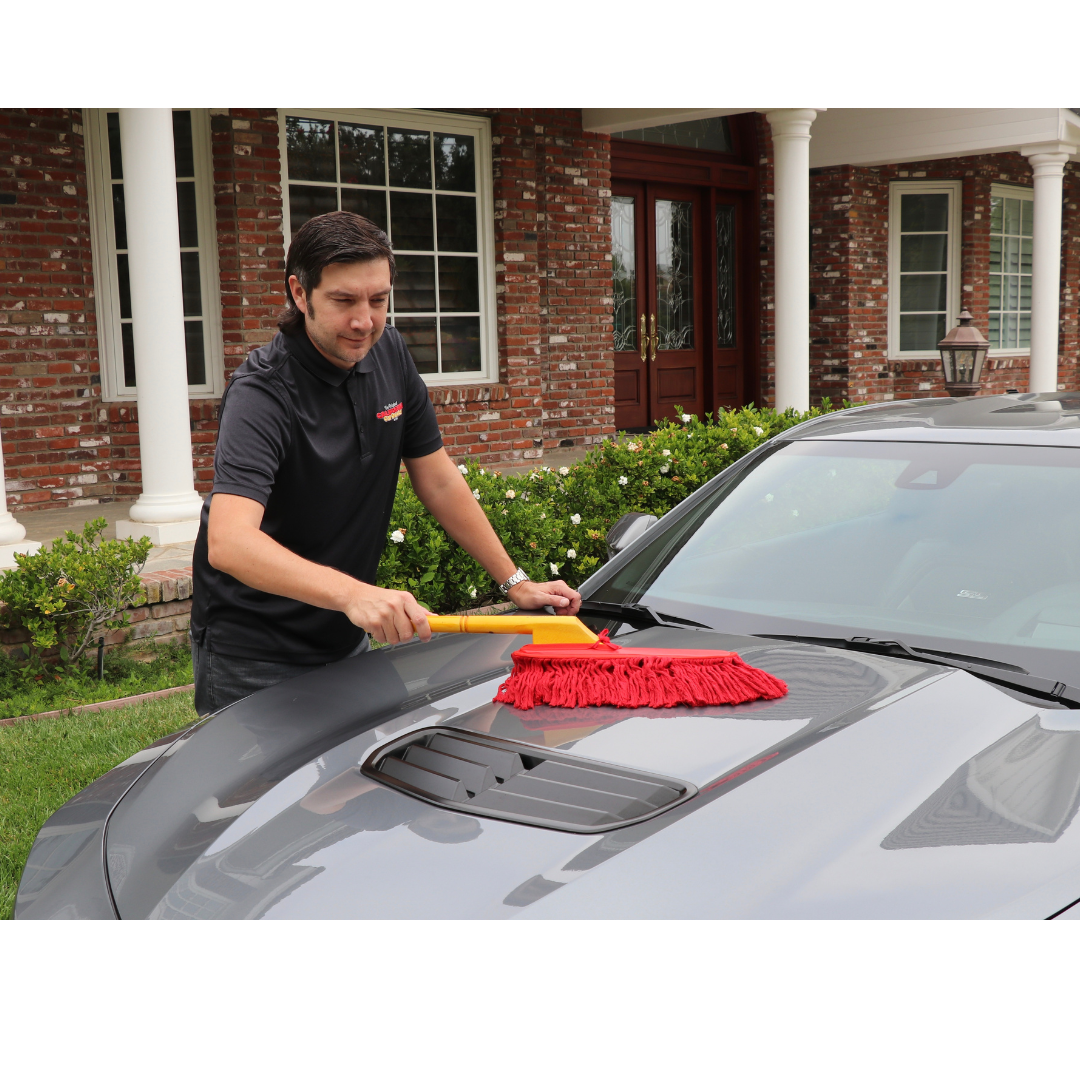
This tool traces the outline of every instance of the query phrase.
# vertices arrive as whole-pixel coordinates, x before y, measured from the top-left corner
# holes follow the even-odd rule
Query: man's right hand
[[[411,640],[415,632],[424,643],[430,640],[431,632],[427,619],[427,613],[409,592],[376,587],[356,580],[353,593],[343,610],[352,623],[367,631],[381,644],[394,644]]]

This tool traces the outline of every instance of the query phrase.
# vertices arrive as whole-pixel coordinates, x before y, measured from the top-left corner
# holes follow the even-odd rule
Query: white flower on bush
[[[728,444],[726,443],[721,443],[721,449],[726,450],[728,449]]]
[[[618,484],[621,486],[626,486],[628,483],[628,478],[624,475],[618,477]]]
[[[477,599],[477,593],[475,587],[469,589],[469,595],[471,599]]]
[[[689,423],[696,419],[696,414],[683,412],[680,417],[680,418],[683,423]]]
[[[559,566],[552,562],[549,563],[550,571],[552,575],[557,575],[559,572]]]
[[[473,495],[476,500],[481,500],[481,495],[478,489],[473,489],[472,492]]]
[[[763,429],[755,425],[753,428],[754,433],[759,436],[763,434]]]
[[[566,466],[564,466],[559,468],[559,474],[565,477],[569,474],[570,469]]]
[[[403,542],[405,537],[401,530],[394,530],[391,534],[390,538],[395,544],[399,544]]]
[[[666,457],[671,456],[671,450],[666,448],[661,451],[662,455]]]
[[[483,468],[479,469],[480,475],[486,475],[486,470]]]
[[[467,474],[468,470],[467,466],[464,464],[458,464],[458,470],[463,474]]]
[[[659,471],[664,474],[669,473],[670,466],[666,464],[660,466]]]
[[[542,512],[540,515],[540,520],[546,519],[546,512]]]
[[[508,489],[505,494],[506,499],[511,500],[516,497],[516,492],[512,489]]]
[[[575,559],[577,554],[575,549],[569,548],[566,553],[569,559]]]
[[[633,451],[637,451],[639,448],[638,444],[629,441],[626,445],[626,449]]]
[[[570,518],[571,523],[575,525],[579,525],[581,521],[581,516],[578,514],[573,514]]]

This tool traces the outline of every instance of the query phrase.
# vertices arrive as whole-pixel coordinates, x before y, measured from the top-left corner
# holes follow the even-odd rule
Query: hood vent
[[[416,730],[379,748],[362,764],[361,772],[384,785],[450,810],[578,833],[602,832],[643,821],[692,797],[698,789],[686,781],[611,765],[542,747],[441,727]]]

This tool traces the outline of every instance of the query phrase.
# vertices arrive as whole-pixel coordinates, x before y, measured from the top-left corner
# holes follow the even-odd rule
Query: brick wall
[[[613,432],[609,207],[610,169],[607,137],[583,132],[577,110],[492,110],[500,377],[498,384],[431,389],[450,453],[491,463],[541,459],[545,448],[590,445]],[[82,113],[71,109],[26,110],[0,109],[0,339],[0,410],[9,501],[15,511],[133,499],[141,492],[137,406],[130,402],[101,402]],[[226,375],[273,335],[284,300],[281,175],[277,112],[273,109],[211,110],[212,153]],[[218,401],[202,400],[190,403],[196,488],[210,489]]]
[[[942,395],[944,390],[939,360],[889,360],[887,348],[889,183],[894,180],[962,180],[960,278],[962,303],[970,309],[976,326],[986,335],[989,325],[989,248],[991,184],[998,182],[1031,188],[1031,168],[1020,154],[1011,153],[868,168],[839,167],[814,171],[811,180],[811,289],[817,303],[811,313],[811,382],[813,403],[826,396],[864,402]],[[1066,168],[1059,352],[1059,383],[1069,390],[1077,388],[1078,319],[1077,298],[1080,287],[1080,175],[1072,164]],[[1026,390],[1028,361],[1026,353],[989,357],[983,375],[984,393],[999,393],[1011,388]]]

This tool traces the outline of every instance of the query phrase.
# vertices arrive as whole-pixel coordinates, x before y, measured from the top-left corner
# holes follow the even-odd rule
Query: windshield
[[[703,500],[693,511],[658,533],[654,541],[589,597],[597,601],[638,602],[731,632],[890,636],[1015,662],[1032,671],[1080,663],[1080,448],[821,440],[788,443]],[[1047,663],[1031,663],[1033,652],[1044,652]]]

